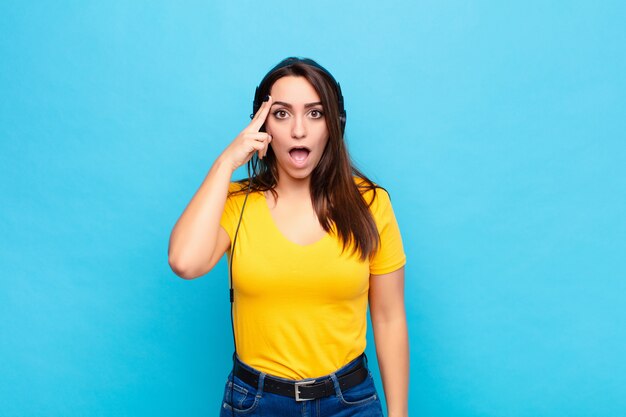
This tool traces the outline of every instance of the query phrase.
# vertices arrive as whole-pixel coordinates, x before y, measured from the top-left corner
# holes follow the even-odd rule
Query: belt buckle
[[[316,381],[314,380],[310,381],[306,381],[296,382],[294,383],[295,395],[295,400],[298,402],[309,401],[315,399],[313,398],[300,398],[300,394],[299,387],[313,384]]]

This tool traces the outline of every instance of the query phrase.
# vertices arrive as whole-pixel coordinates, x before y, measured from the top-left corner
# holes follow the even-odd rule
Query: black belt
[[[324,380],[313,380],[289,382],[272,378],[271,376],[266,375],[263,386],[263,391],[269,392],[293,398],[297,401],[306,401],[333,395],[335,392],[333,380],[329,377],[325,377]],[[362,357],[358,365],[347,373],[336,377],[342,390],[348,389],[361,383],[368,375],[368,370],[364,365]],[[258,387],[259,378],[258,374],[240,366],[239,362],[235,360],[234,375],[253,387]]]

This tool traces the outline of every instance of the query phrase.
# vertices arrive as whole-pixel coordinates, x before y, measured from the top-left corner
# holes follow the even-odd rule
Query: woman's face
[[[319,96],[314,88],[303,76],[286,76],[276,80],[271,89],[272,105],[266,123],[266,131],[273,136],[270,144],[276,157],[280,180],[286,175],[294,179],[303,179],[308,178],[320,160],[329,136],[323,107]]]

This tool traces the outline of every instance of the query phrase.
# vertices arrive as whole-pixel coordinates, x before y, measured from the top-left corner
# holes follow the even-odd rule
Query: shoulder
[[[264,193],[255,189],[254,184],[250,190],[249,189],[249,183],[248,179],[243,179],[241,180],[231,181],[228,188],[228,199],[238,199],[245,198],[246,194],[250,191],[250,196],[258,194],[261,195]]]
[[[380,225],[380,224],[388,222],[390,218],[394,216],[392,207],[391,206],[391,198],[388,191],[380,185],[369,180],[358,177],[354,177],[354,181],[361,194],[361,196],[372,214],[376,223]]]
[[[246,199],[246,195],[248,194],[248,182],[246,178],[245,180],[241,180],[231,181],[228,187],[228,191],[227,195],[226,204],[227,207],[241,207]],[[258,192],[253,189],[249,192],[250,196],[248,204],[253,200],[257,200],[261,196],[263,195],[262,192]]]
[[[245,193],[248,187],[248,181],[246,180],[238,180],[236,181],[231,181],[228,188],[229,195],[232,194],[236,194],[241,192]]]
[[[367,179],[361,178],[362,177],[353,176],[356,185],[366,203],[371,206],[390,203],[390,197],[388,192],[385,188],[378,184]]]

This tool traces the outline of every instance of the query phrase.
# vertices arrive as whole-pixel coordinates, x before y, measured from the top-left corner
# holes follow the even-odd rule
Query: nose
[[[297,116],[293,118],[293,122],[291,136],[296,139],[300,139],[305,137],[306,135],[306,128],[304,118],[303,116]]]

